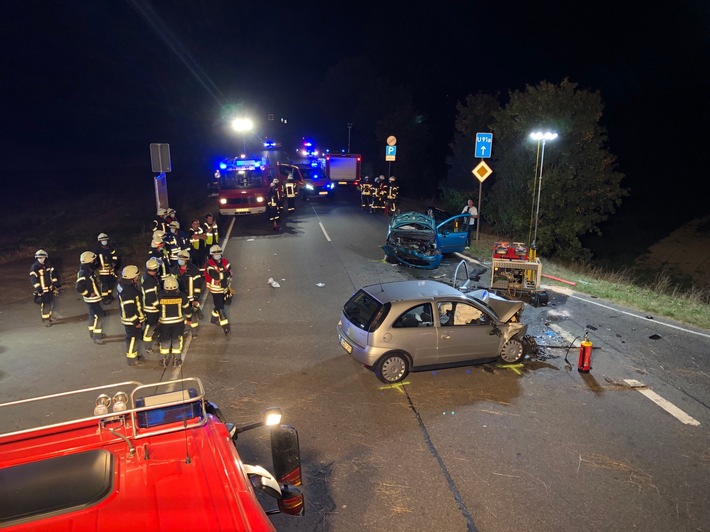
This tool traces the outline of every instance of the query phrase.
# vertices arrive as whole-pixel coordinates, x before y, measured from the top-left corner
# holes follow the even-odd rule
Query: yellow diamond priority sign
[[[481,161],[472,171],[475,177],[482,183],[486,180],[485,179],[491,175],[493,171],[486,163],[485,161]]]

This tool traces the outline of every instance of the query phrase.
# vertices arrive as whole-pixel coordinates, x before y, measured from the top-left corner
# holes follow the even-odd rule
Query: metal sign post
[[[482,159],[481,161],[472,171],[472,172],[479,182],[478,212],[478,222],[476,225],[476,241],[479,241],[479,236],[481,216],[481,209],[482,187],[483,181],[492,174],[492,170]]]
[[[168,197],[166,173],[171,172],[171,164],[169,144],[150,143],[150,147],[151,163],[152,171],[159,175],[155,176],[154,183],[156,202],[156,210],[163,208],[167,209],[169,205]]]

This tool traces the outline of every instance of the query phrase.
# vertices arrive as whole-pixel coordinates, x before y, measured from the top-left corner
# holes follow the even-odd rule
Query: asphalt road
[[[237,218],[224,254],[233,264],[236,298],[229,310],[233,334],[228,338],[206,319],[199,337],[189,343],[181,374],[203,378],[209,396],[232,421],[242,424],[258,419],[262,409],[276,404],[284,409],[284,421],[299,429],[306,495],[305,518],[273,517],[279,530],[611,530],[710,530],[710,457],[709,444],[710,333],[659,320],[560,289],[552,293],[548,307],[526,307],[524,318],[543,347],[520,366],[507,367],[491,364],[410,374],[402,386],[385,386],[340,348],[335,328],[343,302],[362,285],[416,277],[450,281],[459,257],[450,257],[438,271],[424,272],[385,263],[381,249],[388,218],[361,212],[354,198],[341,193],[334,201],[297,203],[298,211],[287,218],[283,232],[275,234],[262,218]],[[132,379],[144,382],[178,376],[180,372],[160,370],[155,359],[147,366],[133,370],[124,365],[122,332],[114,307],[107,321],[108,345],[91,344],[84,321],[85,307],[73,293],[66,292],[58,302],[59,323],[50,329],[41,327],[32,302],[16,302],[0,310],[0,401]],[[244,461],[270,466],[267,432],[253,431],[241,435],[238,447]],[[563,361],[569,342],[588,328],[595,347],[591,374],[583,375],[576,371],[577,347],[569,351],[570,368]],[[633,378],[646,386],[636,390],[624,381]],[[3,419],[3,427],[24,421]]]

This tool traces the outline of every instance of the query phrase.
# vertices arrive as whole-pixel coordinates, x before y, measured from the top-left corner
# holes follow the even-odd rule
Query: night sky
[[[237,108],[261,117],[269,113],[289,118],[290,127],[300,135],[339,131],[347,138],[346,125],[328,123],[334,118],[319,112],[318,95],[329,72],[339,65],[365,59],[373,70],[360,72],[362,77],[377,75],[395,85],[411,86],[418,105],[429,118],[438,144],[432,147],[445,176],[444,155],[452,136],[456,102],[477,91],[506,94],[544,80],[557,83],[566,77],[584,89],[600,91],[605,104],[604,124],[609,129],[609,144],[633,194],[627,204],[658,209],[661,202],[684,217],[710,212],[703,202],[684,198],[704,182],[708,84],[710,8],[706,0],[667,2],[554,2],[536,1],[344,2],[144,1],[50,1],[5,0],[0,3],[0,52],[2,56],[2,177],[8,183],[30,174],[37,183],[95,183],[95,175],[126,167],[150,175],[148,143],[170,142],[174,171],[206,172],[230,143],[219,119],[224,110]],[[353,147],[361,134],[356,124],[353,130]],[[342,139],[321,138],[323,143],[344,143]]]

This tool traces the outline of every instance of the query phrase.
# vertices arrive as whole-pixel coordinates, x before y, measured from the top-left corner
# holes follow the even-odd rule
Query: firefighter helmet
[[[137,266],[133,265],[129,265],[125,267],[124,267],[122,271],[122,278],[126,279],[131,280],[135,279],[139,274],[139,270]]]
[[[390,184],[391,183],[394,183],[396,180],[395,176],[391,176],[389,179]]]
[[[167,276],[169,277],[166,277],[163,284],[164,288],[166,291],[173,290],[177,290],[179,286],[178,281],[175,277],[171,276]]]
[[[176,215],[176,213],[175,209],[171,208],[168,208],[166,212],[168,215],[172,217],[172,216]]]
[[[188,260],[190,259],[190,252],[187,250],[181,250],[178,254],[178,258]]]
[[[211,246],[209,251],[210,255],[220,254],[224,252],[223,251],[222,248],[218,245],[214,245],[212,246]]]
[[[96,258],[96,256],[93,252],[89,251],[84,251],[80,256],[80,262],[83,264],[90,264],[94,262]]]
[[[380,181],[384,181],[385,177],[384,175],[380,175],[379,177]]]
[[[369,176],[365,176],[363,181],[366,183],[369,183],[370,182],[370,178]]]
[[[99,234],[97,238],[97,241],[108,240],[109,238],[107,234],[102,232],[102,233]]]
[[[174,220],[170,222],[169,227],[179,228],[180,224],[175,220]]]
[[[157,215],[163,217],[167,214],[167,210],[164,208],[159,208],[157,211]]]
[[[162,240],[165,236],[165,231],[161,230],[156,230],[153,232],[152,239],[155,240],[159,239]]]
[[[279,183],[279,179],[275,178],[272,181],[271,185],[274,186],[274,185],[278,185]]]
[[[154,237],[151,243],[151,246],[155,248],[156,247],[164,245],[164,243],[162,239],[157,239]]]
[[[38,249],[40,250],[37,250],[34,256],[36,257],[34,258],[46,258],[48,257],[48,253],[44,250],[42,249]]]
[[[158,270],[160,266],[160,264],[157,258],[156,257],[152,257],[146,261],[146,268],[153,271]]]

